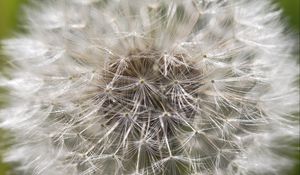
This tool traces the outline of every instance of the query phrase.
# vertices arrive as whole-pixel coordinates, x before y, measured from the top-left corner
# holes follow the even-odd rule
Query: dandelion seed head
[[[3,52],[11,58],[10,62],[14,67],[9,78],[0,78],[0,85],[11,90],[9,96],[10,106],[2,110],[0,127],[8,129],[14,134],[16,143],[6,157],[7,161],[21,163],[17,170],[25,174],[115,175],[119,174],[130,175],[218,175],[279,174],[293,164],[291,160],[272,151],[281,147],[277,140],[287,138],[286,143],[298,138],[298,123],[293,114],[299,112],[298,102],[299,97],[298,88],[295,83],[299,74],[299,68],[296,62],[291,59],[295,43],[286,30],[280,19],[281,12],[270,1],[224,0],[187,0],[181,1],[161,0],[155,1],[83,0],[43,1],[32,2],[33,7],[26,7],[27,21],[25,27],[28,33],[3,41]]]

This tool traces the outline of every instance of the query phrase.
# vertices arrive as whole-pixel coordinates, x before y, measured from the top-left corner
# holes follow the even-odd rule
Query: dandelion
[[[1,127],[8,129],[14,134],[16,143],[6,157],[6,161],[20,163],[16,171],[26,174],[47,175],[222,175],[245,175],[282,174],[282,171],[292,165],[291,160],[276,153],[273,149],[290,148],[277,141],[282,139],[286,143],[298,138],[298,122],[292,115],[299,112],[297,79],[299,72],[298,64],[291,59],[296,44],[287,32],[280,19],[281,11],[268,0],[149,0],[132,1],[128,0],[53,0],[32,2],[32,7],[25,8],[27,16],[26,25],[27,33],[2,42],[4,53],[11,58],[10,63],[15,67],[8,78],[2,77],[0,81],[1,86],[9,89],[10,106],[1,111]]]

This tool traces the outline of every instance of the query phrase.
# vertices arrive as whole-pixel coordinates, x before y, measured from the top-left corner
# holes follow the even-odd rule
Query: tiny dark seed
[[[140,84],[144,84],[144,80],[142,78],[139,82]]]

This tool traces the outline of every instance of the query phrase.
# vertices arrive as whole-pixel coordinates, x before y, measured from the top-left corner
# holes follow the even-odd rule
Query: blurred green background
[[[0,39],[7,38],[11,36],[14,32],[18,31],[18,24],[22,24],[19,17],[21,16],[20,11],[20,6],[26,3],[26,0],[0,0]],[[284,15],[285,15],[291,27],[291,29],[297,33],[299,33],[300,29],[299,23],[300,19],[299,18],[300,0],[277,0],[282,7],[284,11]],[[4,131],[0,130],[0,175],[8,175],[9,173],[10,165],[2,163],[1,164],[1,160],[3,153],[7,147],[3,140],[5,140],[4,136]],[[298,163],[292,171],[286,173],[286,175],[300,175],[300,161]],[[5,65],[4,58],[0,56],[0,71]],[[296,159],[300,160],[300,156],[299,151],[298,154],[293,155]],[[0,98],[0,106],[2,100]],[[1,88],[0,91],[1,94]]]

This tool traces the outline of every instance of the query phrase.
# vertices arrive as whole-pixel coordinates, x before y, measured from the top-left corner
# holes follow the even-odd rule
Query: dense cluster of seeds
[[[294,84],[299,72],[296,63],[289,58],[295,44],[284,32],[279,20],[280,12],[268,1],[252,0],[178,0],[138,1],[73,0],[32,2],[38,8],[28,10],[28,33],[20,38],[3,41],[4,52],[12,57],[11,64],[16,67],[10,78],[1,78],[0,85],[11,89],[10,98],[11,106],[1,112],[1,127],[10,129],[15,135],[17,143],[7,157],[7,161],[20,162],[19,172],[26,174],[59,175],[231,175],[276,175],[291,164],[290,160],[273,152],[271,148],[278,146],[277,140],[288,136],[291,140],[297,137],[298,127],[291,114],[298,111],[298,89]]]

